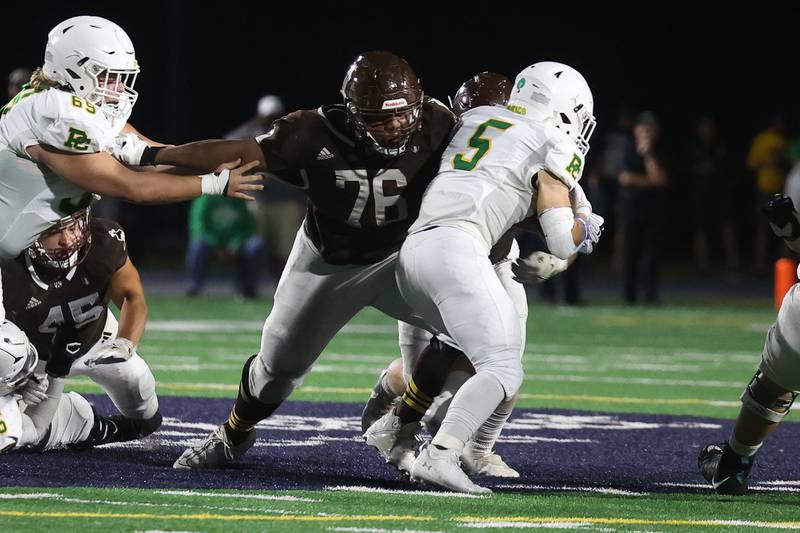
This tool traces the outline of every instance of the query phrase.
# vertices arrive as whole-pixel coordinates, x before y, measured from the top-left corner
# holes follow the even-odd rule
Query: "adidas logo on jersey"
[[[333,158],[334,156],[327,148],[323,147],[321,151],[318,154],[316,158],[318,160],[325,160]]]
[[[41,304],[42,302],[36,298],[32,296],[26,306],[26,310],[29,310]]]

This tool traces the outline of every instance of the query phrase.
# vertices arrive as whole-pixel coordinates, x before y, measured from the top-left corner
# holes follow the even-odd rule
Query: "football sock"
[[[479,372],[468,380],[459,390],[454,397],[447,414],[438,432],[432,441],[432,444],[450,448],[463,448],[463,444],[467,442],[498,406],[505,396],[505,392],[499,380],[493,375],[483,372]],[[456,444],[460,441],[461,445]]]
[[[430,406],[434,397],[440,393],[448,376],[451,365],[462,353],[458,350],[447,345],[434,338],[420,355],[401,401],[395,412],[404,424],[421,420]]]
[[[505,402],[501,402],[495,410],[483,424],[478,429],[471,441],[471,450],[473,454],[477,456],[490,454],[506,422],[512,413],[516,399],[516,395],[512,401]]]
[[[257,423],[268,417],[276,410],[280,403],[266,404],[254,398],[249,391],[249,372],[251,363],[258,354],[250,357],[245,363],[236,400],[228,419],[224,425],[226,432],[234,445],[238,445],[246,439]]]
[[[745,457],[753,457],[764,443],[760,443],[754,446],[742,444],[736,439],[734,434],[732,433],[728,441],[728,447],[735,453],[740,456]]]

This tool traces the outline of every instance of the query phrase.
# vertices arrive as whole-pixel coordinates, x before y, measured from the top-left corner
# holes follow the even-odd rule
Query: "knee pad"
[[[247,391],[251,397],[265,404],[275,404],[280,403],[290,396],[292,392],[302,384],[304,379],[305,374],[298,376],[281,375],[268,370],[263,360],[259,356],[258,359],[253,359],[250,365],[248,386],[249,390]]]
[[[787,392],[780,394],[776,394],[761,382],[766,376],[759,369],[748,384],[740,397],[743,407],[759,417],[771,422],[779,423],[788,413],[794,401],[797,396],[797,392]]]

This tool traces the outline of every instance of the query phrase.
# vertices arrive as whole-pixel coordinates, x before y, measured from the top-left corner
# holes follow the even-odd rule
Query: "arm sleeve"
[[[584,157],[573,141],[564,138],[553,144],[548,150],[545,157],[545,167],[547,171],[560,180],[571,190],[573,189],[582,176],[584,165]]]

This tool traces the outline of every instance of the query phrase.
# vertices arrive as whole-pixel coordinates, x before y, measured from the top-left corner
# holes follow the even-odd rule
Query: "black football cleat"
[[[712,486],[718,494],[729,495],[745,495],[748,491],[748,483],[747,479],[754,462],[755,457],[743,457],[732,451],[726,443],[710,444],[702,449],[698,457],[698,466],[701,474]]]

